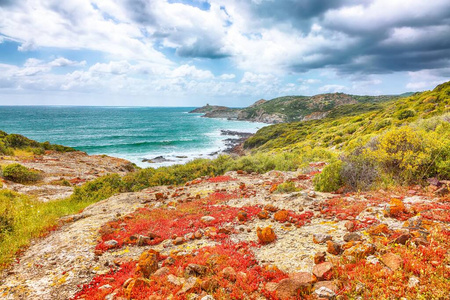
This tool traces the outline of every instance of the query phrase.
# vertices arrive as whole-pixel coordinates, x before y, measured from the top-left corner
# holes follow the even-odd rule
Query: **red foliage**
[[[217,176],[215,177],[209,178],[207,181],[211,183],[216,183],[225,182],[233,181],[237,180],[229,176]]]
[[[288,276],[276,268],[265,268],[258,265],[253,254],[249,249],[251,245],[244,243],[235,244],[233,243],[225,242],[220,245],[201,248],[191,255],[176,257],[174,265],[166,266],[170,269],[168,273],[178,277],[185,277],[184,272],[185,268],[190,264],[199,264],[207,267],[206,274],[202,275],[202,279],[216,282],[217,287],[207,292],[217,299],[233,299],[256,298],[259,293],[269,293],[265,290],[259,291],[261,283],[272,281],[277,282]],[[126,279],[131,278],[136,276],[135,261],[122,265],[120,269],[116,271],[112,271],[108,274],[95,277],[90,284],[83,286],[82,290],[75,296],[75,299],[103,299],[109,293],[114,290],[118,291],[117,297],[125,296],[122,286]],[[152,277],[152,283],[146,286],[143,286],[136,290],[130,295],[132,299],[148,299],[149,296],[154,295],[160,296],[164,299],[173,295],[173,299],[185,299],[186,295],[182,293],[179,294],[181,287],[168,282],[166,275],[161,277]],[[235,281],[228,279],[221,271],[227,267],[232,267],[235,271],[237,275]],[[113,288],[103,291],[98,288],[108,283]],[[201,293],[200,287],[195,287],[191,292]]]
[[[108,225],[115,230],[102,235],[101,241],[95,249],[104,251],[109,249],[104,242],[114,239],[118,242],[117,247],[121,247],[125,244],[133,244],[137,242],[137,238],[133,240],[129,237],[138,235],[151,236],[153,239],[146,244],[155,245],[174,236],[182,236],[188,233],[192,233],[201,228],[212,227],[218,227],[226,223],[232,222],[236,222],[236,217],[239,211],[245,211],[249,219],[254,217],[262,210],[256,206],[239,208],[226,206],[220,206],[204,204],[200,201],[194,201],[187,203],[182,203],[178,205],[176,210],[161,208],[154,209],[140,208],[135,212],[116,221],[109,222]],[[201,217],[206,215],[214,217],[213,221],[206,223],[201,221]],[[227,236],[224,234],[215,236],[219,239]]]

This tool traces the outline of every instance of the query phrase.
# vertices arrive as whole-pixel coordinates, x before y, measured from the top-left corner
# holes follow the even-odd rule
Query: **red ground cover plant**
[[[207,181],[211,183],[216,183],[225,182],[233,181],[237,180],[229,176],[221,175],[223,176],[218,176],[210,178]]]
[[[141,208],[129,215],[106,224],[101,231],[101,242],[97,245],[96,250],[104,251],[109,249],[105,242],[109,240],[115,240],[119,243],[114,248],[122,247],[125,244],[135,244],[138,240],[135,236],[140,235],[147,236],[151,239],[146,242],[149,245],[155,245],[174,236],[182,236],[188,233],[193,233],[199,229],[204,229],[208,227],[212,227],[217,228],[226,223],[232,222],[236,222],[236,217],[239,211],[245,211],[250,220],[262,210],[255,206],[238,208],[218,205],[209,205],[200,200],[190,202],[177,204],[176,209],[164,208],[159,208],[153,209],[145,208]],[[205,222],[200,219],[204,216],[212,216],[215,220]],[[215,237],[221,239],[226,236],[219,234]]]
[[[417,246],[412,243],[406,243],[406,245],[392,244],[386,244],[382,252],[390,252],[395,254],[402,258],[402,266],[398,269],[394,271],[388,269],[381,263],[373,264],[364,259],[351,263],[342,262],[337,269],[337,277],[344,283],[343,296],[347,299],[352,299],[359,297],[366,299],[448,299],[450,279],[450,268],[448,268],[450,261],[448,250],[450,246],[450,231],[436,222],[430,227],[430,233],[428,237],[430,244]],[[412,276],[419,280],[418,284],[412,287],[407,286]]]
[[[349,216],[354,218],[360,214],[367,206],[367,202],[363,201],[355,200],[351,200],[339,197],[335,197],[326,201],[326,203],[321,212],[329,217],[336,217],[341,220],[346,220]]]
[[[256,298],[261,293],[271,295],[268,291],[260,290],[261,283],[273,281],[278,282],[288,276],[276,268],[259,267],[250,248],[257,246],[256,244],[224,242],[216,246],[210,246],[199,249],[190,255],[182,256],[173,256],[175,262],[171,265],[166,265],[169,274],[159,277],[150,277],[149,283],[131,291],[130,298],[135,299],[147,299],[152,295],[156,295],[165,299],[169,297],[173,299],[186,299],[186,294],[180,292],[183,286],[173,284],[167,280],[170,273],[175,277],[189,278],[185,273],[186,267],[190,264],[196,264],[207,267],[205,273],[197,276],[203,282],[209,282],[209,285],[198,285],[187,293],[201,293],[202,288],[216,299],[233,299]],[[123,283],[129,278],[136,277],[136,261],[121,265],[119,270],[95,277],[90,284],[83,286],[81,291],[73,298],[91,300],[103,299],[109,293],[116,291],[118,296],[125,296],[126,292],[122,287]],[[221,271],[227,267],[232,267],[236,273],[236,277],[230,278]],[[106,291],[99,288],[108,284],[112,287]]]

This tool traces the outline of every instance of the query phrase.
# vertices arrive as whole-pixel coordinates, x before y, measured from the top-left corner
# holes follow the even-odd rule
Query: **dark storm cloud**
[[[181,46],[176,50],[176,54],[182,57],[196,57],[214,59],[218,59],[228,57],[231,55],[222,50],[221,45],[216,45],[210,40],[203,40],[199,39],[191,45]]]
[[[11,5],[15,4],[15,1],[13,0],[0,0],[0,7],[13,6]]]
[[[342,73],[388,73],[398,71],[413,71],[423,69],[445,68],[450,66],[450,1],[436,0],[425,3],[418,1],[405,1],[404,5],[399,1],[368,0],[364,1],[350,0],[261,0],[257,1],[247,0],[223,1],[217,0],[229,14],[243,14],[251,25],[249,29],[253,35],[266,30],[277,29],[294,38],[299,37],[306,38],[310,35],[318,35],[329,43],[308,43],[308,48],[298,55],[293,55],[291,60],[283,63],[290,71],[303,72],[313,69],[331,67]],[[192,28],[171,27],[168,19],[162,24],[154,1],[146,0],[124,0],[131,19],[140,24],[153,27],[152,35],[156,40],[167,41],[175,47],[177,55],[184,57],[192,57],[217,59],[242,54],[233,52],[232,46],[225,50],[223,36],[195,24]],[[227,10],[227,4],[236,6],[234,10]],[[313,33],[313,25],[321,30]],[[249,55],[258,57],[258,53],[253,53]],[[249,32],[240,32],[244,35]]]
[[[251,1],[247,1],[250,11],[257,17],[264,20],[266,23],[268,20],[273,27],[280,23],[289,23],[300,29],[304,30],[310,27],[312,19],[319,17],[331,9],[337,8],[359,2],[356,0],[335,0],[331,1],[327,0],[280,0],[276,1],[261,1],[259,4]]]
[[[140,0],[125,0],[125,6],[127,7],[127,11],[131,19],[138,23],[148,25],[156,25],[155,21],[155,17],[153,14],[154,10],[152,6],[152,1]]]

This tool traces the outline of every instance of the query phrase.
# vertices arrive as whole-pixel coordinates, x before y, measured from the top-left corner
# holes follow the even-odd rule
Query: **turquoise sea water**
[[[46,141],[73,147],[91,154],[105,154],[127,159],[142,167],[168,165],[178,163],[182,163],[197,157],[211,157],[209,154],[226,149],[224,139],[231,137],[221,135],[221,129],[245,132],[255,132],[266,124],[203,118],[198,114],[187,114],[192,108],[126,107],[67,107],[45,106],[0,106],[0,129],[9,133],[18,133],[41,142]],[[172,161],[158,164],[152,164],[141,161],[145,158],[150,159],[161,155]],[[177,158],[177,156],[187,156],[187,158]]]

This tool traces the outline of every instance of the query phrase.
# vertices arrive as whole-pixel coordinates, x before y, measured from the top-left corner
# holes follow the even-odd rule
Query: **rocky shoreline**
[[[231,136],[224,140],[226,149],[220,151],[216,151],[208,154],[208,157],[214,157],[220,154],[225,154],[244,155],[243,144],[247,139],[253,135],[253,133],[236,131],[230,130],[221,130],[221,135],[226,136]],[[175,162],[175,160],[170,159],[164,156],[157,156],[153,158],[145,158],[141,161],[151,164],[157,164],[171,162]],[[189,156],[180,155],[176,155],[175,158],[180,159],[187,159]]]

